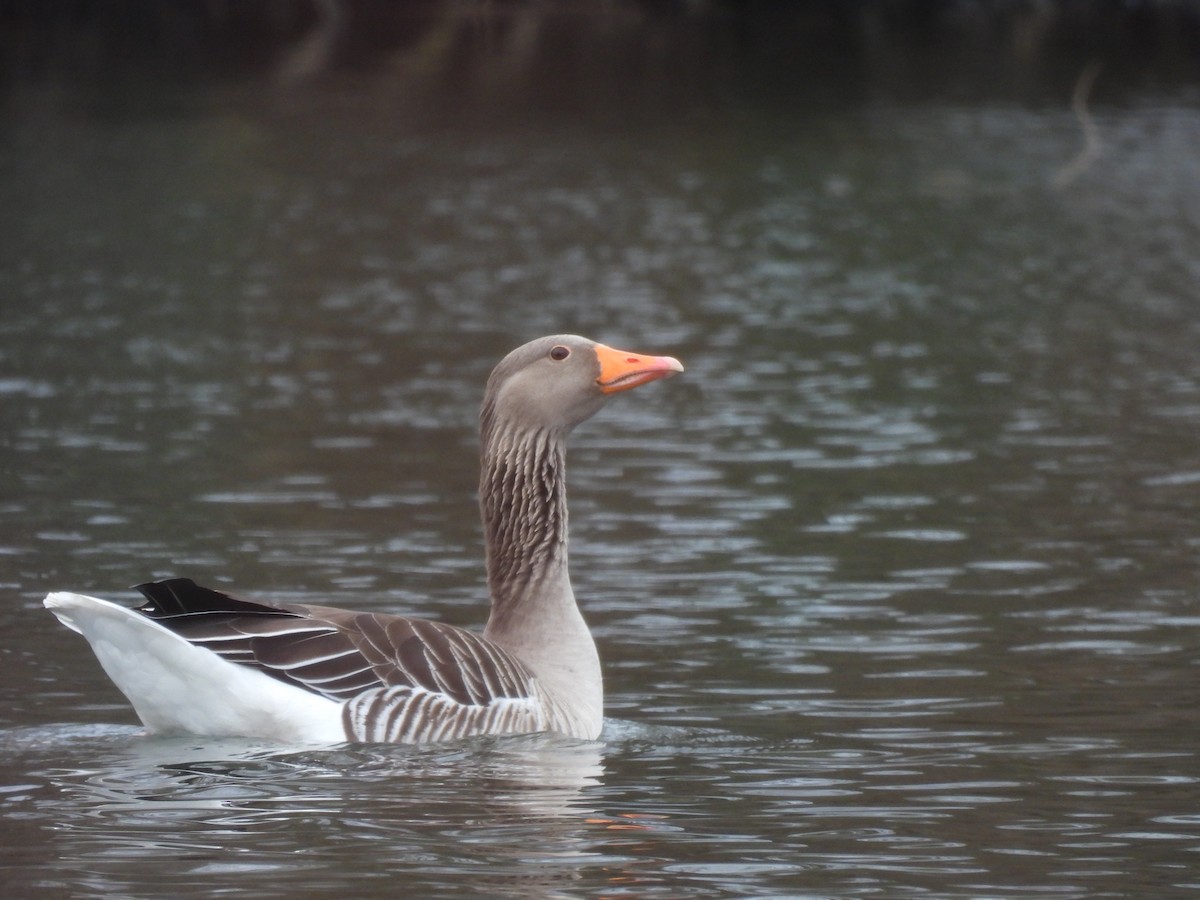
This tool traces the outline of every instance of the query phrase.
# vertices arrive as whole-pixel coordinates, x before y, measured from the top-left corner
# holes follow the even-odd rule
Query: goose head
[[[533,340],[508,354],[494,369],[488,381],[482,415],[485,433],[500,425],[522,431],[533,431],[562,436],[597,412],[611,395],[683,371],[683,365],[673,358],[621,351],[576,335],[553,335]]]

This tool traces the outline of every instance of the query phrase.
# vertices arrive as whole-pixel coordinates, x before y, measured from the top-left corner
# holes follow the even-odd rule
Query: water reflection
[[[91,872],[95,887],[126,894],[169,883],[185,893],[202,892],[210,878],[259,876],[309,882],[317,889],[370,879],[413,858],[426,858],[424,879],[461,860],[488,868],[537,859],[538,876],[527,885],[535,894],[573,880],[573,866],[588,851],[574,832],[595,819],[588,793],[605,775],[598,744],[535,736],[433,748],[358,746],[307,751],[254,745],[248,742],[153,739],[113,731],[100,740],[45,730],[38,741],[55,745],[70,736],[73,755],[90,754],[97,764],[88,768],[50,769],[44,775],[56,793],[40,805],[43,817],[55,823],[50,856]],[[349,841],[374,859],[371,872],[345,873],[336,861]],[[145,868],[150,859],[171,863]]]

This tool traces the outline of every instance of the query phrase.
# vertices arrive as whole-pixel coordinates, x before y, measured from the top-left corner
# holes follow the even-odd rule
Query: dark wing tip
[[[137,610],[153,619],[167,619],[184,616],[223,614],[227,615],[294,616],[298,614],[272,606],[238,599],[221,592],[199,586],[189,578],[170,578],[134,586],[148,601]]]

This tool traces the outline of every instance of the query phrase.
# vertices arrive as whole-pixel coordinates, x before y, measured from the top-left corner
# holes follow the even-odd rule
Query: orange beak
[[[617,350],[602,344],[596,344],[595,351],[600,363],[600,374],[596,381],[603,393],[608,394],[619,392],[684,371],[684,367],[678,360],[668,356],[650,356]]]

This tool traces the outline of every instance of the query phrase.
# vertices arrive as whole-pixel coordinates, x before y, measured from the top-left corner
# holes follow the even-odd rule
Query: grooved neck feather
[[[512,614],[516,604],[570,591],[567,563],[568,530],[565,482],[565,448],[561,436],[542,430],[519,430],[493,424],[483,434],[480,499],[487,551],[487,578],[493,606],[492,621],[499,624]]]
[[[560,432],[534,428],[521,428],[485,416],[480,495],[487,551],[487,576],[492,605],[484,637],[514,654],[528,666],[544,693],[548,709],[575,725],[569,730],[596,735],[602,722],[603,688],[599,659],[594,640],[576,603],[569,579],[564,439]]]

